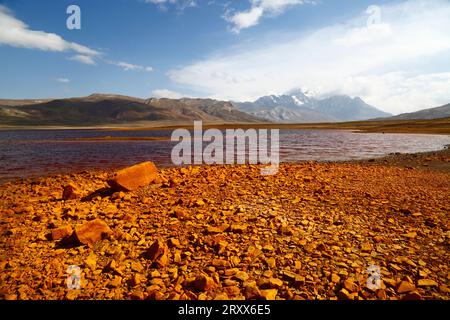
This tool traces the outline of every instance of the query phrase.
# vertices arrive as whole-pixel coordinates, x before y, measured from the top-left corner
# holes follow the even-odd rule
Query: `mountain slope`
[[[445,118],[450,117],[450,103],[443,106],[432,108],[422,110],[415,112],[409,113],[405,113],[385,119],[379,119],[382,120],[414,120],[421,119],[426,120]]]
[[[391,115],[381,111],[374,107],[367,104],[360,98],[352,98],[348,96],[334,96],[324,99],[316,99],[310,93],[299,90],[295,90],[283,95],[272,95],[262,97],[253,102],[243,102],[245,103],[232,102],[238,109],[274,122],[291,123],[331,122],[361,120],[377,117],[385,117]]]
[[[370,119],[375,117],[390,116],[390,114],[382,111],[366,103],[359,97],[352,98],[348,96],[343,95],[339,96],[334,96],[322,100],[318,100],[313,108],[316,111],[334,118],[338,121],[353,121]]]
[[[236,109],[231,103],[209,99],[150,99],[146,100],[127,96],[94,94],[86,97],[50,100],[42,103],[19,105],[10,100],[6,103],[0,103],[0,124],[7,125],[94,125],[119,124],[146,121],[157,121],[177,123],[189,123],[195,120],[201,120],[207,123],[226,122],[261,122],[262,120]]]

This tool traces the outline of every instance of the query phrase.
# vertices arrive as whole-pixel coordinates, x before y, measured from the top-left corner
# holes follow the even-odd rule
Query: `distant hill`
[[[427,120],[445,118],[450,117],[450,103],[443,106],[432,108],[422,110],[415,112],[409,113],[405,113],[395,116],[387,118],[379,119],[380,120]]]
[[[249,113],[255,116],[263,118],[273,122],[290,123],[334,122],[364,120],[377,117],[386,117],[392,115],[369,105],[358,97],[354,98],[343,95],[334,96],[323,99],[314,98],[312,94],[299,90],[295,90],[283,95],[272,95],[262,97],[253,102],[232,102],[238,109]]]
[[[201,120],[206,123],[241,122],[247,122],[252,123],[265,121],[254,116],[238,110],[229,102],[220,101],[209,99],[191,99],[187,98],[179,99],[142,99],[126,96],[102,94],[94,94],[86,97],[48,100],[33,103],[37,100],[0,100],[0,125],[17,125],[21,126],[32,125],[59,125],[78,126],[123,124],[139,122],[156,121],[171,123],[190,123],[195,120]]]

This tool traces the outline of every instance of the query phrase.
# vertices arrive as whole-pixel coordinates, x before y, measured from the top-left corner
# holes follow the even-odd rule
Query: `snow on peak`
[[[305,103],[297,97],[298,96],[293,95],[290,97],[294,100],[295,104],[299,105],[303,105]]]

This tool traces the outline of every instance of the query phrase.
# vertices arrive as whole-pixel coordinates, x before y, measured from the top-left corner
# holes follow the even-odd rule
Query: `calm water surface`
[[[148,160],[153,161],[159,166],[171,166],[171,149],[176,143],[169,140],[145,141],[76,141],[72,139],[112,136],[125,137],[170,137],[171,131],[119,131],[75,130],[26,130],[22,131],[0,131],[0,182],[21,178],[98,169],[113,169]],[[293,162],[303,160],[315,160],[324,161],[362,159],[380,157],[394,152],[407,153],[431,151],[442,149],[445,145],[450,144],[450,136],[446,135],[360,133],[355,132],[332,130],[280,130],[280,160],[284,162]]]

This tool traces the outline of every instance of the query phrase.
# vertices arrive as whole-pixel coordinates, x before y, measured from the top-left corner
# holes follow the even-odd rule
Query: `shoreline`
[[[389,165],[412,168],[414,167],[429,170],[437,169],[441,171],[450,172],[450,161],[446,162],[439,160],[440,157],[450,157],[450,145],[446,145],[443,149],[432,151],[412,153],[396,153],[374,158],[347,160],[337,160],[333,161],[325,160],[321,161],[313,160],[305,160],[293,162],[280,162],[280,165],[289,165],[313,163],[355,164],[380,165]],[[0,179],[0,186],[6,183],[32,181],[39,179],[53,178],[57,176],[86,173],[93,174],[107,174],[119,169],[120,166],[108,169],[62,171],[58,173],[51,173],[47,175],[40,175],[25,177],[17,177]],[[189,166],[196,167],[221,166],[226,167],[241,166],[239,165],[212,165],[203,164],[199,165],[177,166],[172,165],[168,166],[159,166],[160,169],[180,168]],[[105,141],[95,138],[80,138],[77,140],[62,140],[58,142],[98,142]],[[151,141],[165,140],[164,138],[158,137],[144,137]],[[122,141],[114,138],[110,141]],[[139,140],[137,139],[131,139],[130,141]]]
[[[429,134],[439,134],[450,135],[450,118],[438,118],[440,119],[422,120],[374,120],[328,123],[304,123],[296,124],[274,123],[203,123],[203,129],[215,128],[220,129],[235,129],[240,128],[245,129],[252,128],[257,129],[304,130],[347,130],[371,133],[406,133]],[[15,130],[83,130],[106,131],[139,131],[174,130],[180,128],[193,129],[193,123],[173,123],[147,122],[145,123],[137,123],[131,126],[128,124],[107,124],[91,126],[64,126],[59,125],[55,126],[0,126],[0,131]]]
[[[382,159],[346,162],[305,162],[280,165],[279,173],[274,176],[261,176],[258,165],[226,166],[200,166],[165,168],[159,170],[158,182],[132,192],[112,192],[106,183],[111,172],[85,172],[30,179],[0,185],[0,205],[2,229],[0,245],[0,299],[186,299],[190,300],[215,299],[336,299],[349,300],[372,299],[450,299],[448,281],[450,254],[444,245],[449,242],[450,182],[450,149],[428,153],[388,156]],[[90,247],[52,238],[52,233],[73,230],[94,219],[101,219],[112,231],[112,235]],[[80,266],[82,273],[83,290],[67,290],[65,270],[71,265]],[[370,290],[365,287],[368,264],[380,267],[382,283],[378,290]],[[81,195],[73,200],[61,200],[62,187],[74,183]],[[145,253],[154,245],[163,247],[164,260],[149,260]]]

